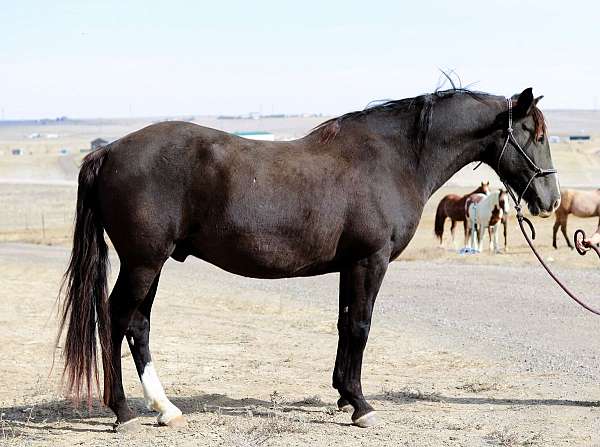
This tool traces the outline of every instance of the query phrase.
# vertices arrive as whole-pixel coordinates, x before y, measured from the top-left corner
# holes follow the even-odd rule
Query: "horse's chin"
[[[536,203],[535,202],[533,203],[528,203],[528,208],[532,216],[546,218],[550,217],[552,215],[552,211],[542,210],[540,206]]]

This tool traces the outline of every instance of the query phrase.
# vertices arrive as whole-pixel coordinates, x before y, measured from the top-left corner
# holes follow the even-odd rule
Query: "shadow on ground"
[[[113,414],[109,409],[96,403],[89,409],[75,408],[71,402],[63,399],[26,406],[22,405],[0,408],[3,426],[19,432],[24,429],[42,430],[48,433],[69,431],[76,432],[101,432],[112,431]],[[301,401],[276,403],[253,398],[234,399],[222,394],[200,394],[195,396],[171,398],[172,402],[181,409],[184,414],[208,413],[237,416],[270,417],[276,413],[299,412],[311,414],[327,412],[331,413],[335,408],[335,402],[325,402],[313,398]],[[390,392],[367,396],[367,400],[393,403],[401,405],[408,405],[417,401],[438,402],[460,405],[543,406],[600,407],[600,402],[563,399],[532,399],[480,397],[450,397],[437,394],[418,394],[400,391]],[[142,398],[131,398],[127,400],[131,408],[142,418],[142,426],[155,426],[155,413],[146,408]],[[316,419],[310,422],[324,423],[320,420]]]

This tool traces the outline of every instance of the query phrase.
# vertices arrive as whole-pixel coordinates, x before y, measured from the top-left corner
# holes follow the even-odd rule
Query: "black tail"
[[[444,228],[444,224],[446,219],[445,207],[445,203],[446,199],[445,198],[440,201],[438,205],[435,218],[434,231],[435,235],[439,240],[441,244],[442,241],[443,232]]]
[[[78,403],[85,389],[88,405],[91,405],[94,382],[99,391],[99,379],[97,359],[96,327],[99,336],[103,357],[109,361],[111,353],[111,335],[107,293],[108,250],[104,238],[103,227],[97,211],[96,179],[108,153],[108,148],[102,148],[91,153],[84,158],[79,174],[75,225],[71,258],[63,280],[64,299],[59,333],[59,337],[67,326],[63,352],[65,363],[64,368],[67,390]],[[110,379],[112,370],[104,371],[105,377]],[[111,364],[105,360],[104,365]]]

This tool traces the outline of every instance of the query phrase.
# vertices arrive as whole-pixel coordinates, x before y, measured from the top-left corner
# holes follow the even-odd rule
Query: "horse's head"
[[[531,88],[527,88],[519,95],[512,98],[512,109],[509,101],[508,107],[496,117],[496,123],[501,131],[497,135],[494,143],[493,158],[488,161],[498,174],[515,192],[518,197],[525,200],[532,215],[539,215],[546,218],[560,205],[560,193],[557,175],[554,170],[542,112],[536,106],[541,97],[534,99]]]
[[[482,193],[486,195],[488,195],[490,192],[490,183],[489,181],[485,182],[482,181],[480,187],[477,188],[476,193]]]
[[[498,200],[499,206],[499,207],[503,212],[504,214],[508,214],[510,210],[510,203],[508,194],[506,190],[500,188]]]

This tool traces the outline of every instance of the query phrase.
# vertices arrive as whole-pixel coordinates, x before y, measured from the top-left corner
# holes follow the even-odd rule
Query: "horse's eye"
[[[537,143],[538,143],[542,144],[544,141],[544,136],[543,134],[537,138]]]

